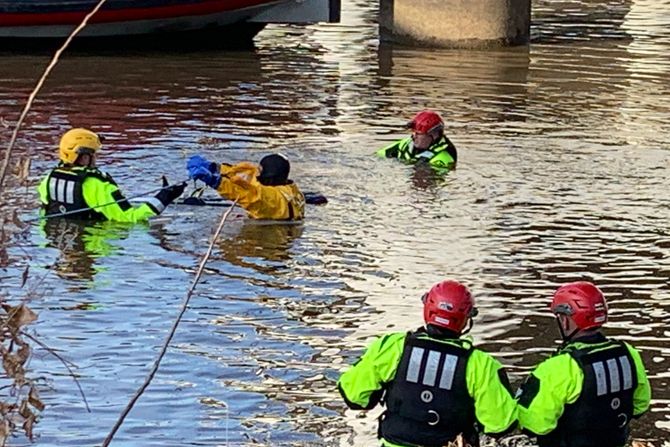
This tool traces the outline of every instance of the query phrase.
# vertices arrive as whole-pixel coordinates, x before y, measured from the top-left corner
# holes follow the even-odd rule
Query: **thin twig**
[[[51,348],[36,338],[24,331],[21,331],[21,334],[25,336],[40,346],[48,352],[59,360],[63,364],[70,374],[76,385],[81,395],[87,411],[90,413],[91,411],[86,398],[83,390],[80,384],[73,371],[68,364],[69,363],[73,364],[62,357]]]
[[[11,139],[7,149],[0,173],[0,192],[2,187],[4,181],[9,163],[11,152],[17,138],[19,130],[38,93],[42,87],[47,77],[58,62],[61,55],[69,45],[73,39],[87,24],[90,19],[102,6],[108,0],[100,0],[98,4],[86,15],[82,21],[72,32],[61,47],[57,50],[36,86],[31,93],[25,106],[13,131]]]
[[[135,404],[153,379],[156,373],[180,322],[188,306],[192,294],[202,275],[205,266],[212,252],[215,243],[218,238],[229,215],[237,203],[236,199],[229,209],[224,213],[216,230],[211,240],[207,250],[201,261],[192,284],[189,289],[182,304],[180,311],[174,323],[150,372],[144,382],[125,408],[112,429],[102,444],[102,447],[107,447],[111,442],[114,436]]]
[[[44,273],[45,274],[40,275],[36,283],[35,281],[31,281],[31,284],[23,300],[24,304],[30,302],[34,297],[42,298],[46,293],[46,291],[43,292],[42,295],[38,295],[38,289],[42,286],[45,281],[51,270],[47,268]]]

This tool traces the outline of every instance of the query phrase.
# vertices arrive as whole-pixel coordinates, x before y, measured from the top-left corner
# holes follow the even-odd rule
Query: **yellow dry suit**
[[[234,165],[220,164],[221,181],[217,189],[220,195],[229,200],[237,200],[239,205],[246,210],[250,217],[256,219],[279,220],[290,220],[295,221],[304,219],[305,198],[296,184],[291,181],[285,185],[267,186],[260,183],[257,178],[259,170],[257,165],[249,162],[244,162]]]

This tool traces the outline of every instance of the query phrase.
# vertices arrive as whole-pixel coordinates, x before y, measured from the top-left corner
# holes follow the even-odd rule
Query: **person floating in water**
[[[290,163],[285,155],[277,153],[263,157],[259,164],[248,162],[242,162],[235,165],[214,163],[199,155],[192,156],[186,163],[190,178],[201,181],[213,188],[223,197],[229,200],[237,200],[238,204],[247,211],[248,215],[253,219],[299,221],[304,218],[305,198],[302,192],[294,182],[289,179]]]
[[[444,133],[445,125],[443,120],[438,113],[430,110],[423,110],[416,115],[406,126],[412,131],[412,135],[397,141],[390,145],[378,150],[376,154],[381,157],[392,158],[397,158],[411,164],[423,161],[437,168],[450,168],[456,165],[457,159],[457,151],[455,146]]]

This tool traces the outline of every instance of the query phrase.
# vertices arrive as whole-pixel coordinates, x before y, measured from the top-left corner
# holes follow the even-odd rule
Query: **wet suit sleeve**
[[[391,333],[376,339],[368,348],[365,353],[355,364],[342,374],[338,382],[338,390],[349,407],[353,409],[371,409],[378,403],[382,395],[384,385],[394,378],[403,350],[406,333]]]
[[[634,408],[633,409],[633,416],[638,417],[645,413],[650,408],[651,392],[650,385],[644,365],[639,352],[629,344],[625,343],[626,346],[634,361],[636,370],[637,384],[633,397]]]
[[[517,420],[517,405],[511,391],[505,370],[499,362],[490,355],[475,348],[470,355],[466,370],[466,378],[469,395],[473,398],[475,406],[475,413],[477,420],[484,428],[484,432],[490,435],[504,435],[515,428]]]
[[[584,378],[582,370],[574,359],[567,353],[550,358],[539,364],[519,390],[517,394],[519,424],[521,428],[536,435],[544,435],[552,431],[557,427],[558,421],[563,413],[565,405],[574,403],[580,395]]]
[[[98,207],[94,209],[105,216],[109,221],[126,222],[136,222],[145,221],[161,213],[164,207],[158,199],[153,198],[141,199],[146,201],[138,206],[132,206],[125,198],[115,183],[104,181],[96,177],[87,177],[82,187],[84,199],[89,207]]]
[[[237,200],[240,206],[246,209],[251,205],[261,200],[260,182],[253,182],[258,174],[258,168],[254,165],[250,163],[240,163],[233,166],[224,164],[220,164],[221,181],[217,189],[218,193],[223,197],[229,200]]]
[[[397,158],[399,154],[400,149],[404,144],[408,144],[407,140],[411,140],[411,136],[397,141],[391,144],[376,151],[376,155],[379,157],[392,158]]]
[[[38,187],[38,191],[39,197],[41,204],[46,205],[48,204],[48,182],[50,175],[46,175],[40,183]]]

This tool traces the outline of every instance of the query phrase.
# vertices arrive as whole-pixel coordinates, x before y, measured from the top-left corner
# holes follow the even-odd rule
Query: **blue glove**
[[[195,155],[190,158],[187,163],[187,168],[190,178],[201,181],[213,188],[218,188],[221,181],[221,177],[216,164],[198,155]]]

